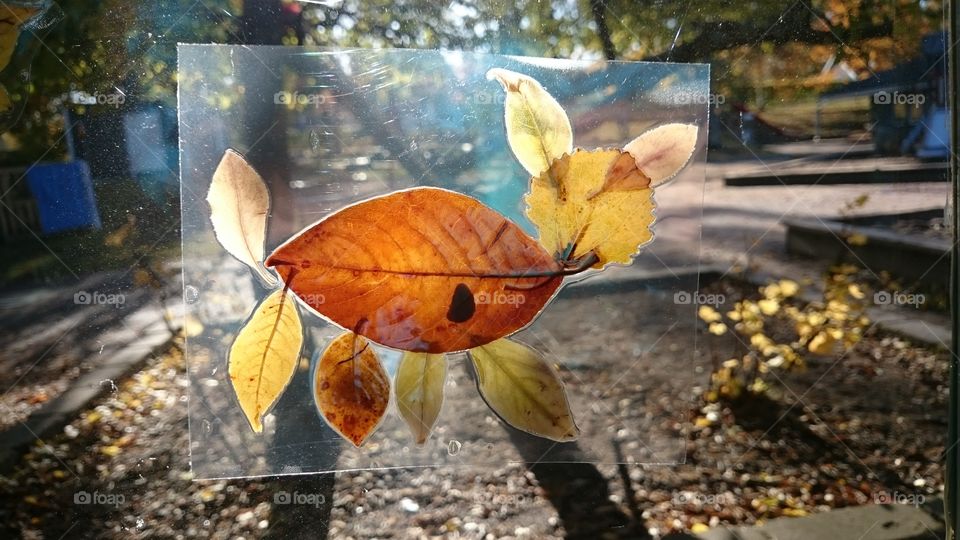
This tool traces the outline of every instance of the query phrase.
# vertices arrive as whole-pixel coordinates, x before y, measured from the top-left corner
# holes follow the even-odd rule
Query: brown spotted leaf
[[[336,212],[298,234],[268,257],[265,265],[275,268],[289,288],[306,304],[329,319],[380,344],[407,351],[437,353],[464,350],[499,339],[525,326],[537,315],[562,282],[563,269],[541,245],[500,214],[468,196],[437,188],[415,188],[370,199]]]
[[[333,429],[358,448],[374,432],[383,417],[389,402],[390,390],[389,379],[372,347],[366,339],[351,332],[344,332],[333,340],[323,353],[315,372],[315,402],[322,416]]]

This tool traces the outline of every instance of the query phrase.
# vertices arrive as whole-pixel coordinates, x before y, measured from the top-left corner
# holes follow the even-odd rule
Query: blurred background
[[[953,148],[948,128],[946,3],[930,0],[654,1],[632,0],[497,1],[193,0],[134,3],[108,0],[96,3],[0,2],[0,316],[4,354],[0,359],[0,529],[6,537],[282,537],[647,538],[766,534],[778,538],[942,538],[949,328],[947,286],[952,235],[948,161]],[[205,96],[246,129],[227,140],[210,140],[214,155],[227,145],[242,149],[272,186],[274,201],[297,201],[310,212],[325,213],[385,186],[396,189],[433,175],[496,206],[519,196],[480,166],[504,149],[499,126],[469,148],[455,136],[462,130],[483,134],[482,123],[458,112],[458,99],[495,102],[497,94],[465,91],[453,97],[444,136],[409,139],[422,127],[366,119],[382,130],[352,134],[349,110],[376,111],[348,93],[327,105],[295,100],[297,89],[341,86],[270,61],[225,82],[224,73],[178,72],[177,43],[442,50],[575,59],[699,63],[710,65],[710,96],[695,95],[710,112],[702,182],[683,182],[657,199],[671,211],[652,254],[617,272],[618,294],[595,290],[569,294],[543,322],[554,335],[577,336],[584,308],[618,322],[588,343],[558,341],[561,376],[613,402],[613,409],[584,414],[635,415],[680,445],[666,464],[572,464],[541,462],[548,449],[529,446],[491,417],[487,428],[505,431],[502,464],[477,468],[459,465],[240,480],[193,480],[187,426],[189,399],[183,340],[199,322],[182,318],[181,247],[180,169],[176,91],[214,80],[238,91]],[[607,120],[625,112],[601,107],[576,111],[584,147],[629,137]],[[609,448],[631,453],[652,436],[611,426]],[[288,96],[265,116],[242,90],[254,87]],[[663,314],[644,308],[666,299],[690,316],[665,324]],[[604,353],[624,360],[620,373],[589,360]],[[574,102],[581,91],[558,83],[549,90]],[[507,163],[497,173],[521,175]],[[644,120],[658,121],[652,105]]]

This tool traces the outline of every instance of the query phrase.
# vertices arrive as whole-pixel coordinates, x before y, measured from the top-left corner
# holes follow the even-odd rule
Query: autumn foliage
[[[698,141],[697,126],[672,123],[650,130],[618,149],[576,149],[566,112],[538,81],[518,73],[495,68],[487,74],[506,91],[504,123],[510,148],[532,179],[526,197],[527,215],[539,231],[536,240],[505,217],[471,197],[441,189],[424,187],[395,192],[343,208],[301,231],[264,259],[264,242],[269,200],[264,182],[240,154],[228,149],[214,175],[208,195],[214,232],[221,245],[275,291],[254,312],[237,337],[227,359],[234,390],[252,428],[260,432],[262,419],[287,385],[301,354],[302,329],[297,306],[316,312],[345,329],[326,347],[315,369],[314,396],[320,415],[343,437],[359,447],[379,426],[390,399],[390,381],[377,356],[376,345],[406,351],[394,380],[398,408],[418,444],[426,440],[440,413],[446,370],[444,353],[465,351],[477,375],[479,393],[501,420],[532,434],[559,441],[575,440],[579,434],[560,376],[537,350],[508,338],[536,318],[568,276],[616,263],[629,263],[641,247],[653,240],[654,189],[676,175],[689,162]]]

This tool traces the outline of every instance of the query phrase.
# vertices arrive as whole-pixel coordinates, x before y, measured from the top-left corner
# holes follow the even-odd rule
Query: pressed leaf
[[[240,154],[232,150],[227,150],[214,173],[207,196],[207,200],[211,208],[211,220],[217,240],[233,256],[254,270],[266,284],[276,285],[276,278],[268,273],[262,265],[266,230],[266,219],[269,212],[269,193],[261,177]]]
[[[389,402],[390,388],[389,380],[375,352],[366,339],[351,332],[344,332],[333,340],[323,353],[316,370],[314,391],[316,404],[322,416],[333,429],[358,448],[374,432],[383,417]]]
[[[687,163],[691,157],[696,147],[698,127],[694,125],[674,123],[657,127],[642,134],[625,146],[624,150],[634,158],[636,166],[649,180],[649,185],[654,188],[674,177]]]
[[[367,200],[336,212],[298,234],[268,257],[266,265],[274,268],[302,301],[333,321],[380,344],[407,351],[437,353],[463,350],[493,341],[522,328],[534,318],[562,282],[562,268],[540,245],[513,223],[471,197],[436,188],[417,188]]]
[[[502,339],[467,351],[476,371],[479,391],[492,410],[506,422],[516,428],[538,436],[561,442],[576,440],[579,435],[579,430],[574,421],[563,385],[557,373],[537,351],[523,344],[507,339]]]
[[[536,176],[546,170],[551,162],[573,149],[573,137],[569,119],[560,104],[534,79],[525,75],[507,70],[497,68],[487,71],[487,79],[496,79],[502,86],[506,93],[504,104],[505,110],[505,121],[508,141],[513,152],[520,163],[531,175]]]
[[[277,290],[259,305],[250,319],[240,331],[230,349],[228,360],[228,370],[232,385],[242,408],[253,430],[258,433],[262,431],[262,418],[279,397],[291,379],[298,363],[303,340],[301,323],[294,300],[284,290]]]
[[[410,428],[417,444],[423,444],[437,421],[443,400],[443,391],[446,375],[446,357],[441,354],[434,354],[405,352],[400,361],[395,380],[396,395],[398,410]]]
[[[653,190],[648,187],[629,189],[604,189],[607,172],[621,164],[625,153],[619,150],[577,151],[552,163],[550,171],[532,179],[530,191],[526,197],[527,215],[539,230],[540,243],[557,257],[564,260],[585,258],[591,253],[597,257],[593,268],[601,268],[610,263],[629,263],[640,247],[653,239],[651,228],[655,220]]]

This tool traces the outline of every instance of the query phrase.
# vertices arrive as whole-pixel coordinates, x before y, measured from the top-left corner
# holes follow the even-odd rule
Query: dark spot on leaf
[[[472,291],[463,282],[456,286],[452,296],[447,314],[447,319],[456,323],[461,323],[467,321],[474,315],[476,308]]]

